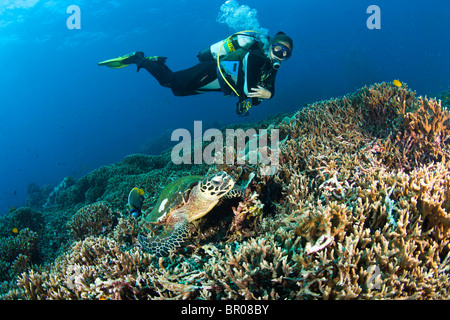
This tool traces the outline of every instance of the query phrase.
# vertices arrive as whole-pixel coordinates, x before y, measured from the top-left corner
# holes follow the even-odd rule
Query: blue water
[[[273,35],[281,29],[294,39],[293,57],[278,72],[275,98],[252,109],[249,118],[239,118],[235,113],[235,99],[226,98],[219,93],[189,97],[174,97],[169,89],[163,88],[144,70],[136,74],[135,66],[117,70],[97,66],[96,62],[141,49],[148,55],[168,56],[168,65],[175,71],[196,64],[196,52],[233,33],[229,27],[216,21],[223,0],[158,1],[152,0],[1,0],[0,9],[0,214],[6,213],[11,206],[20,206],[25,202],[28,183],[57,185],[65,176],[79,177],[101,166],[120,161],[126,155],[143,151],[148,142],[177,128],[192,129],[194,120],[202,120],[211,126],[257,120],[281,112],[294,111],[306,103],[350,93],[367,84],[398,79],[422,95],[436,93],[450,89],[450,0],[415,1],[397,0],[374,1],[358,0],[347,1],[321,0],[242,0],[238,2],[257,10],[259,23]],[[381,10],[381,29],[369,30],[366,25],[368,5],[377,4]],[[66,11],[70,4],[81,8],[81,29],[68,30],[66,22],[70,15]]]

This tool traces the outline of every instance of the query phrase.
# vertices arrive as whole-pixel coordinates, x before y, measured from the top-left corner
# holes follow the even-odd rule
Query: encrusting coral
[[[75,241],[56,260],[40,266],[29,267],[27,250],[15,254],[16,274],[3,281],[9,281],[2,291],[3,299],[301,299],[450,299],[450,152],[448,136],[450,132],[449,111],[433,98],[419,97],[405,85],[399,88],[389,83],[379,83],[359,90],[353,94],[311,104],[293,114],[256,125],[280,130],[279,162],[274,175],[265,175],[258,164],[215,165],[217,171],[256,173],[246,199],[224,201],[192,226],[186,243],[167,257],[159,259],[142,251],[136,244],[136,237],[142,230],[141,218],[135,219],[124,211],[127,191],[138,185],[147,191],[143,210],[151,210],[159,193],[168,182],[187,174],[206,174],[207,166],[178,166],[145,156],[134,155],[124,161],[131,167],[121,174],[119,169],[127,166],[123,163],[94,171],[102,176],[101,191],[88,200],[85,196],[70,209],[64,209],[70,217],[66,225]],[[78,181],[67,189],[88,191],[92,186]],[[2,244],[14,240],[2,237]],[[11,250],[7,244],[1,250]]]

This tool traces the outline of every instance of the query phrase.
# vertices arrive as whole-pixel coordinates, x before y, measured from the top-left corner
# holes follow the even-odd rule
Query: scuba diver
[[[279,32],[272,38],[262,36],[256,31],[242,31],[234,34],[224,40],[220,41],[201,51],[197,56],[200,62],[191,68],[174,72],[169,69],[166,64],[166,57],[154,56],[146,58],[143,52],[138,51],[120,57],[99,62],[99,66],[104,65],[113,68],[122,68],[132,64],[137,64],[137,71],[144,68],[158,81],[161,86],[170,88],[175,96],[184,96],[210,92],[222,92],[227,96],[238,96],[239,100],[237,104],[236,113],[246,116],[251,106],[260,104],[263,100],[273,98],[275,91],[275,78],[282,61],[287,60],[291,55],[293,48],[293,40],[283,32]],[[251,98],[251,102],[246,100]]]

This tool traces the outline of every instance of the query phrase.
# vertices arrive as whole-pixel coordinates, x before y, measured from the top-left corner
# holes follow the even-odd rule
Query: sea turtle
[[[199,219],[209,212],[219,201],[224,196],[228,198],[243,196],[248,185],[254,177],[254,173],[251,173],[248,181],[242,186],[235,185],[235,180],[227,173],[223,171],[204,177],[198,175],[192,176],[185,176],[174,181],[165,187],[153,209],[145,218],[147,222],[158,225],[163,225],[167,228],[161,235],[149,238],[149,237],[138,235],[138,241],[144,250],[158,256],[163,256],[168,254],[172,250],[180,246],[187,235],[189,222]]]

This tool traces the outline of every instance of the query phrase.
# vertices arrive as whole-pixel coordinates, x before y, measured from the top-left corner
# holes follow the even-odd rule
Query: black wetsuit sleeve
[[[273,69],[268,60],[263,58],[258,54],[251,52],[248,57],[247,64],[247,89],[250,93],[252,88],[257,88],[258,84],[271,92],[271,98],[273,98],[275,91],[275,80],[277,71]],[[262,99],[256,98],[252,98],[252,105],[256,105],[260,103]]]

